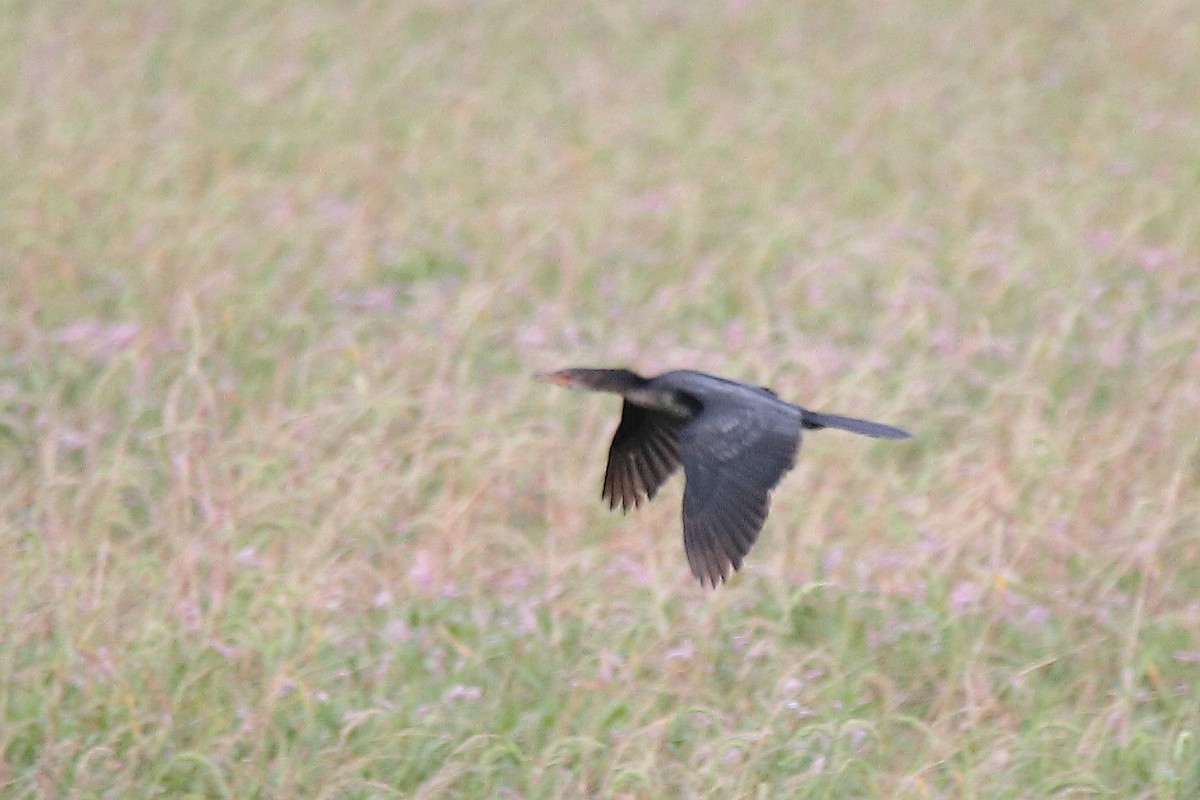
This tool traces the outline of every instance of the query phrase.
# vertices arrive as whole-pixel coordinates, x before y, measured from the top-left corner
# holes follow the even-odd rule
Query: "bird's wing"
[[[608,500],[610,509],[620,506],[623,511],[639,506],[643,498],[652,500],[661,485],[679,466],[678,431],[685,421],[671,415],[625,402],[620,422],[611,444],[601,497]]]
[[[743,406],[723,409],[705,409],[679,432],[679,451],[686,478],[682,512],[685,551],[692,573],[703,584],[715,585],[738,570],[764,524],[769,509],[769,493],[787,471],[793,467],[800,442],[800,417],[780,412],[764,414]]]

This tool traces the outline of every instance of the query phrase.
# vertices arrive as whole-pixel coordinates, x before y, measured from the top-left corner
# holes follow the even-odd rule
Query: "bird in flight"
[[[895,439],[910,438],[909,432],[876,422],[813,411],[783,401],[769,389],[690,370],[676,370],[648,379],[626,369],[571,368],[534,375],[539,380],[572,389],[614,393],[623,396],[622,415],[610,446],[602,492],[611,510],[620,506],[623,512],[653,498],[665,480],[682,464],[686,480],[682,504],[684,547],[692,574],[704,585],[715,587],[739,569],[762,528],[768,513],[770,492],[795,464],[803,429],[836,428],[876,438]]]

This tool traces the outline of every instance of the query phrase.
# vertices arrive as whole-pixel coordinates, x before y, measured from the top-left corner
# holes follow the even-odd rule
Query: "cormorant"
[[[610,447],[602,493],[612,510],[619,505],[623,512],[653,498],[664,481],[682,464],[686,480],[682,506],[684,545],[691,572],[704,585],[717,586],[738,570],[767,518],[770,491],[794,465],[803,429],[837,428],[872,437],[892,439],[909,438],[909,432],[871,421],[812,411],[783,401],[771,390],[691,370],[676,370],[648,379],[626,369],[573,368],[535,375],[536,379],[572,389],[617,393],[624,398],[621,418]]]

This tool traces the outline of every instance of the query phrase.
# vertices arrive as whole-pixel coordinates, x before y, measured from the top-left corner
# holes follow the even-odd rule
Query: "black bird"
[[[899,439],[911,436],[904,430],[871,421],[811,411],[779,399],[773,391],[696,371],[678,369],[649,379],[626,369],[573,368],[535,375],[536,379],[568,388],[615,393],[624,397],[621,419],[611,443],[602,493],[612,510],[619,505],[624,511],[654,497],[663,482],[682,464],[686,479],[682,508],[684,545],[691,572],[704,585],[717,586],[738,570],[767,518],[770,492],[795,463],[803,429],[837,428],[876,438]]]

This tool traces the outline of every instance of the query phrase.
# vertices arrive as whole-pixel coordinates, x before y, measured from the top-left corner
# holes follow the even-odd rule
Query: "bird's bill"
[[[539,372],[534,375],[534,379],[543,382],[549,383],[563,387],[570,388],[573,383],[572,379],[568,371],[561,370],[550,372]]]

